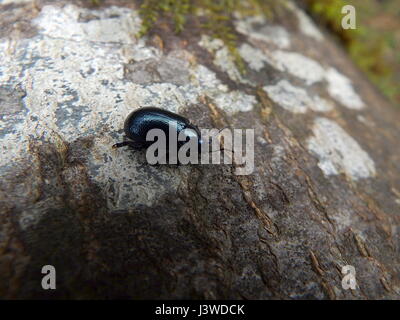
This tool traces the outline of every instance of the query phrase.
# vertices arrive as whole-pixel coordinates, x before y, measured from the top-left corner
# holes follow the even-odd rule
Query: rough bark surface
[[[317,29],[303,12],[289,3],[284,19],[272,22],[260,17],[236,17],[234,24],[240,38],[239,51],[247,66],[247,74],[241,75],[223,43],[204,34],[193,19],[181,34],[174,36],[168,23],[159,20],[155,31],[140,40],[134,37],[142,24],[133,1],[106,1],[98,8],[79,1],[0,1],[0,295],[4,298],[100,298],[315,299],[398,299],[400,295],[400,129],[400,115],[362,76],[335,43]],[[188,116],[200,127],[255,128],[255,171],[249,175],[235,175],[233,165],[153,166],[145,164],[144,153],[110,149],[111,145],[123,138],[122,126],[126,115],[135,108],[153,105]],[[57,289],[44,291],[41,287],[43,265],[54,265],[57,271]],[[345,265],[355,266],[357,285],[355,290],[343,290],[341,268]]]

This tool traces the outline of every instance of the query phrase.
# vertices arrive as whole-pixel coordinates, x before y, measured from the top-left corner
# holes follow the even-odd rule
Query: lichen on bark
[[[241,73],[245,73],[245,66],[237,48],[237,35],[232,24],[232,19],[235,14],[241,14],[247,16],[263,14],[269,18],[273,18],[274,14],[280,13],[286,1],[260,0],[252,0],[248,1],[238,0],[224,0],[220,1],[206,0],[143,0],[140,6],[139,13],[143,21],[141,28],[138,34],[139,38],[152,30],[158,19],[165,18],[173,24],[175,33],[179,33],[183,30],[189,17],[196,17],[196,22],[205,33],[205,31],[215,38],[223,41]],[[96,5],[100,4],[101,0],[91,1]]]

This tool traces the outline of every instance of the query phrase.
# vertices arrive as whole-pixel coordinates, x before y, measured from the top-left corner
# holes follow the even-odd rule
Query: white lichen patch
[[[280,80],[277,84],[269,86],[265,86],[263,89],[273,101],[285,109],[294,113],[304,113],[310,110],[321,112],[325,112],[329,111],[333,109],[333,105],[324,99],[318,96],[311,97],[307,92],[307,91],[302,88],[292,85],[289,81],[285,80]]]
[[[262,16],[244,17],[237,13],[235,23],[237,31],[245,35],[251,40],[258,40],[271,44],[280,49],[276,50],[270,48],[262,50],[245,43],[239,47],[239,52],[241,56],[251,69],[259,72],[267,64],[282,72],[286,72],[302,80],[308,85],[323,82],[327,82],[327,88],[329,95],[347,108],[359,110],[365,106],[359,95],[356,93],[350,80],[334,68],[326,68],[316,61],[300,53],[281,50],[290,47],[290,38],[286,30],[283,27],[267,25],[266,19]],[[323,39],[322,35],[307,15],[294,4],[288,3],[289,8],[295,13],[299,21],[299,27],[302,33],[319,41]],[[202,44],[208,47],[211,51],[216,52],[222,46],[222,42],[218,41],[212,42],[208,40]],[[245,83],[236,70],[230,72],[230,77]],[[222,66],[224,59],[224,54],[220,54],[220,59],[218,64]],[[318,103],[319,106],[324,103]]]
[[[264,16],[241,17],[240,14],[236,14],[235,26],[237,31],[247,36],[251,39],[262,41],[267,43],[272,44],[281,49],[285,49],[290,47],[290,36],[288,32],[284,28],[280,26],[270,25],[266,25],[266,20]]]
[[[393,187],[392,186],[391,190],[395,196],[396,197],[395,199],[395,203],[399,205],[400,207],[400,191]]]
[[[40,16],[35,20],[36,24],[40,29],[42,34],[49,37],[66,39],[79,41],[108,42],[106,43],[118,42],[128,44],[136,43],[135,37],[141,24],[141,20],[136,12],[127,8],[115,7],[111,7],[104,10],[78,10],[74,5],[67,5],[61,11],[58,7],[50,6],[45,6],[42,10]],[[123,32],[115,32],[120,29]]]
[[[273,147],[273,153],[271,158],[271,162],[272,164],[276,164],[281,163],[286,154],[286,150],[285,150],[284,146],[278,144],[274,144]]]
[[[309,16],[308,16],[292,2],[287,2],[287,6],[294,12],[298,19],[299,27],[300,31],[304,34],[318,41],[324,40],[323,39],[323,35],[312,21]]]
[[[328,91],[332,97],[346,107],[350,109],[354,109],[358,110],[364,108],[364,104],[359,95],[355,92],[350,79],[349,79],[334,68],[329,68],[325,75],[326,80],[328,83]]]
[[[268,63],[278,70],[283,72],[287,72],[292,75],[304,81],[306,85],[311,85],[315,83],[327,81],[327,90],[330,96],[344,106],[350,109],[360,110],[365,107],[364,103],[358,94],[354,90],[351,80],[334,68],[330,67],[326,69],[316,61],[299,53],[277,50],[266,55],[262,58],[262,52],[257,52],[256,60],[257,62],[256,66],[260,67],[262,63]],[[248,55],[250,51],[249,48],[245,48],[247,57],[246,61],[250,59]]]
[[[242,77],[239,70],[238,70],[234,60],[227,47],[226,47],[221,39],[213,39],[206,35],[202,35],[200,42],[199,40],[199,45],[208,50],[212,54],[215,56],[213,61],[215,65],[219,67],[222,71],[226,72],[230,78],[234,81],[238,81],[244,83],[248,83],[248,81]]]
[[[266,86],[263,89],[274,102],[278,104],[285,109],[294,113],[305,113],[308,109],[309,104],[311,103],[311,99],[305,90],[301,88],[295,87],[286,80],[280,80],[276,85]]]
[[[319,160],[318,165],[327,176],[343,173],[354,180],[371,177],[376,173],[374,161],[370,157],[351,136],[344,131],[337,123],[329,119],[320,117],[316,119],[313,128],[313,136],[308,139],[307,144],[308,150],[317,156]]]
[[[192,82],[195,86],[199,86],[208,92],[215,90],[215,94],[221,93],[228,92],[228,87],[220,82],[222,81],[218,80],[216,74],[203,65],[197,64],[188,70],[190,71]]]
[[[310,109],[314,110],[312,111],[323,112],[328,112],[334,109],[334,104],[331,102],[317,95],[313,97],[313,103],[310,105]]]
[[[334,68],[330,67],[326,69],[316,61],[299,53],[279,50],[265,52],[248,44],[244,43],[239,48],[239,52],[241,56],[251,69],[259,72],[267,64],[282,72],[286,72],[295,77],[303,80],[306,85],[311,85],[317,83],[327,82],[327,90],[330,96],[347,108],[358,110],[363,109],[365,106],[361,98],[354,90],[351,80]],[[320,100],[312,104],[316,107],[315,111],[326,111],[332,109],[332,104],[326,102],[326,100]]]
[[[309,85],[319,81],[323,81],[325,74],[325,70],[318,62],[299,53],[279,50],[272,52],[272,56],[274,65],[277,69],[281,71],[285,71],[305,81],[305,83]]]
[[[254,96],[245,94],[240,91],[233,91],[226,94],[221,94],[216,96],[215,99],[216,104],[222,109],[229,114],[235,113],[239,111],[244,112],[251,111],[257,102],[256,98]]]
[[[248,65],[250,68],[256,71],[260,71],[263,67],[264,68],[266,63],[272,65],[272,63],[268,56],[263,53],[260,49],[255,48],[247,43],[243,43],[239,48],[239,53],[243,59]]]
[[[216,106],[230,114],[251,110],[256,102],[255,98],[244,93],[232,91],[217,78],[215,73],[202,65],[194,63],[193,57],[185,50],[177,50],[165,55],[157,48],[145,45],[145,39],[136,39],[134,35],[139,31],[141,24],[137,12],[128,8],[110,7],[95,10],[69,5],[63,6],[44,6],[33,23],[39,32],[34,38],[17,40],[5,39],[0,40],[0,88],[13,93],[18,86],[27,94],[18,100],[6,114],[0,118],[0,127],[8,130],[0,130],[0,167],[31,159],[29,141],[33,139],[54,142],[54,137],[67,144],[84,137],[90,137],[95,143],[88,154],[87,165],[91,172],[91,179],[110,195],[109,206],[118,210],[125,203],[137,202],[148,206],[167,192],[175,191],[179,184],[172,169],[160,170],[139,164],[138,159],[125,150],[112,150],[110,146],[124,137],[121,131],[125,117],[134,109],[145,106],[154,106],[177,112],[198,102],[200,97],[206,95],[215,101]],[[139,181],[149,181],[143,186]],[[150,68],[139,68],[146,65]]]
[[[372,120],[368,119],[362,115],[357,115],[357,120],[367,126],[371,127],[375,127],[375,123]]]
[[[267,145],[268,142],[261,136],[257,136],[256,139],[257,143],[258,142],[262,145]]]
[[[342,210],[334,212],[335,213],[330,214],[330,220],[332,220],[335,222],[335,226],[337,227],[339,231],[344,230],[348,230],[348,228],[352,226],[354,217],[354,212],[343,208]]]
[[[278,48],[285,49],[289,48],[290,46],[290,38],[289,34],[284,27],[275,25],[267,25],[265,26],[264,26],[256,32],[254,34],[253,39],[255,36],[255,39],[264,40],[268,39],[269,42],[275,44]]]

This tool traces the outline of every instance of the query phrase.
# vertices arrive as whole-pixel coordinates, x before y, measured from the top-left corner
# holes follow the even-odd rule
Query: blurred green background
[[[322,25],[341,41],[356,64],[366,73],[368,77],[399,109],[400,107],[400,0],[299,0],[296,2],[300,3],[319,25]],[[341,20],[343,16],[340,9],[347,4],[353,5],[356,10],[356,16],[357,28],[354,30],[344,30],[341,26]]]

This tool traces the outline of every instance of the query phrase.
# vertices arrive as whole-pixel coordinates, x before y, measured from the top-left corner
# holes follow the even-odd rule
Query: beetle
[[[181,132],[185,129],[186,141],[177,141],[178,148],[188,141],[188,138],[197,137],[198,149],[200,153],[202,142],[200,130],[186,118],[172,112],[162,109],[154,107],[143,107],[131,112],[126,119],[124,123],[124,131],[126,136],[129,140],[114,144],[112,147],[117,148],[129,146],[136,150],[140,150],[149,147],[154,141],[146,141],[146,137],[148,132],[153,129],[160,129],[165,133],[167,141],[169,141],[169,129],[172,124],[177,138]]]

